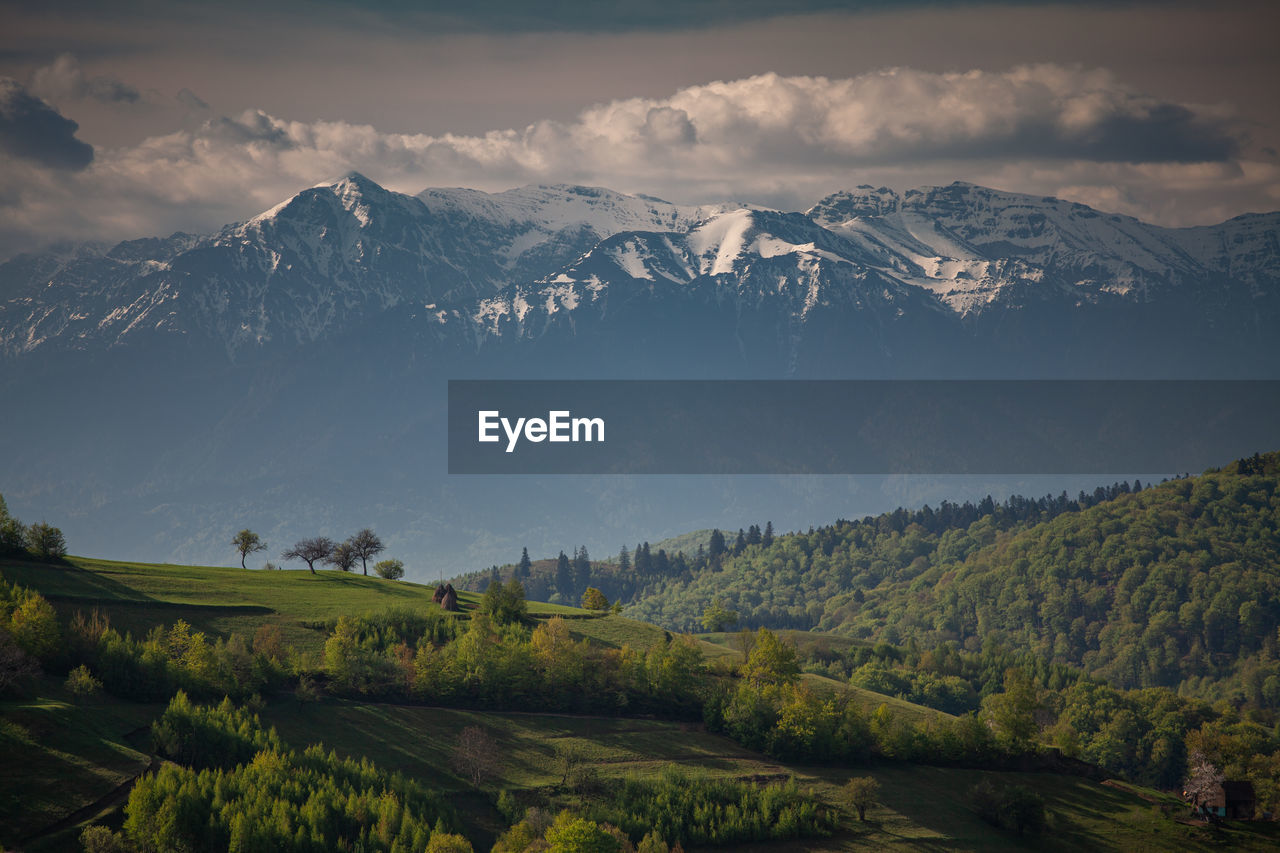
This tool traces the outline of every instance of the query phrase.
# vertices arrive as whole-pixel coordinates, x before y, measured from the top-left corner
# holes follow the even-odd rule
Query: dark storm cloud
[[[841,12],[909,11],[914,8],[955,8],[991,6],[991,0],[791,0],[785,3],[769,0],[571,0],[538,3],[524,0],[394,0],[284,0],[271,5],[270,14],[324,18],[339,21],[378,20],[386,24],[419,30],[424,33],[454,32],[507,34],[560,32],[577,33],[656,32],[726,26],[787,16]],[[181,0],[160,5],[134,1],[111,4],[111,16],[116,19],[202,20],[210,5],[199,0]],[[49,2],[18,2],[15,6],[29,12],[44,12],[52,8],[68,14],[95,15],[103,6],[94,0],[53,0]],[[262,5],[254,0],[232,0],[218,4],[218,13],[226,16],[263,14]],[[994,5],[1029,5],[1001,0]]]
[[[18,82],[8,78],[0,78],[0,147],[11,156],[32,161],[51,168],[65,170],[81,170],[93,161],[94,148],[74,137],[79,124],[64,117],[50,105],[26,91]]]
[[[1242,138],[1229,121],[1203,117],[1180,105],[1161,103],[1135,113],[1098,116],[1080,128],[1064,128],[1056,115],[1048,119],[1042,116],[1020,116],[1018,125],[972,138],[940,132],[934,137],[906,145],[902,139],[886,138],[884,147],[869,154],[868,162],[905,164],[942,158],[953,159],[998,158],[1075,159],[1104,163],[1182,163],[1223,162],[1238,155]]]

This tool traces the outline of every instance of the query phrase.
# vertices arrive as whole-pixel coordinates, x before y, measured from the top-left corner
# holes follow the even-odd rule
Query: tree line
[[[329,565],[338,571],[351,572],[359,560],[364,575],[368,577],[369,569],[368,561],[384,551],[385,547],[380,537],[369,528],[364,528],[342,542],[336,542],[328,537],[320,536],[299,540],[281,554],[281,560],[299,560],[305,563],[312,574],[316,574],[315,566],[317,562]],[[258,534],[248,529],[243,529],[234,536],[231,543],[240,556],[242,568],[247,568],[246,559],[249,554],[265,551],[268,546]],[[404,576],[404,566],[402,561],[393,558],[380,561],[374,564],[375,574],[385,579],[397,580]],[[276,568],[269,561],[265,568]]]
[[[62,530],[44,521],[26,524],[10,514],[4,498],[0,494],[0,557],[28,556],[43,560],[56,560],[66,556],[67,548],[65,537]]]
[[[631,549],[624,545],[616,556],[597,561],[591,560],[584,545],[549,560],[531,560],[525,547],[518,562],[462,575],[453,580],[459,588],[482,592],[489,583],[515,578],[524,585],[531,599],[576,605],[590,586],[599,589],[608,599],[640,607],[636,617],[677,630],[697,630],[697,615],[707,602],[695,602],[682,608],[655,607],[655,599],[667,604],[671,589],[696,585],[697,577],[716,572],[749,552],[770,552],[778,538],[770,520],[763,525],[753,524],[734,533],[713,529],[693,553],[671,552],[642,541]],[[903,508],[854,521],[841,519],[826,527],[810,528],[807,534],[785,534],[786,540],[805,535],[828,557],[854,540],[861,546],[881,538],[900,538],[910,530],[922,532],[935,539],[950,531],[963,530],[984,519],[998,531],[1046,521],[1064,513],[1075,512],[1148,488],[1139,481],[1123,481],[1070,497],[1064,492],[1039,498],[1014,496],[999,502],[989,495],[981,500],[958,503],[943,501],[936,510],[927,505],[917,511]],[[806,629],[814,627],[814,614],[802,606],[742,610],[743,626]],[[849,589],[858,571],[851,566],[841,588]]]

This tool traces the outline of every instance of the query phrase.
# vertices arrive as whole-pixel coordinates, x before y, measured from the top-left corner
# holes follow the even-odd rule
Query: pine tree
[[[569,558],[562,549],[558,555],[556,568],[555,581],[556,591],[568,600],[577,600],[572,595],[572,566]]]
[[[711,534],[709,546],[708,547],[709,555],[712,559],[725,553],[726,549],[726,543],[724,535],[720,530],[714,529]]]
[[[631,570],[631,559],[625,543],[622,547],[618,556],[618,566],[620,574],[625,574]]]
[[[591,567],[587,549],[585,544],[575,551],[575,556],[573,565],[574,575],[574,590],[576,596],[580,596],[589,586],[591,579]]]
[[[766,522],[766,526],[762,535],[761,544],[766,548],[770,547],[773,543],[774,539],[774,532],[771,520]],[[926,505],[926,511],[928,508]]]
[[[531,573],[532,562],[529,557],[527,547],[522,548],[522,554],[517,567],[517,576],[522,579],[527,579]]]

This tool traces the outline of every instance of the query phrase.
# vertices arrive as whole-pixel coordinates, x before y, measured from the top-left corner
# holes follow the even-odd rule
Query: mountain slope
[[[566,186],[528,188],[494,196],[467,190],[428,190],[416,198],[388,191],[357,172],[334,183],[310,188],[251,219],[202,238],[178,234],[166,239],[129,241],[104,252],[81,252],[65,261],[53,256],[22,256],[0,266],[0,351],[12,356],[45,348],[95,351],[127,344],[147,335],[194,339],[224,349],[231,359],[274,346],[296,346],[339,335],[384,312],[400,306],[431,307],[487,295],[512,281],[543,276],[589,249],[601,239],[626,228],[682,227],[697,218],[698,210],[605,190]]]

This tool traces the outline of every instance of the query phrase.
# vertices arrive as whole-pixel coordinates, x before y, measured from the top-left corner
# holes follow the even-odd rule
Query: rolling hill
[[[1280,619],[1280,454],[1272,453],[1134,491],[1127,486],[1080,497],[1050,499],[1048,508],[1017,499],[1000,506],[989,500],[977,507],[897,512],[778,537],[770,546],[751,545],[718,561],[642,584],[626,613],[674,629],[690,630],[713,599],[738,613],[742,625],[814,629],[894,644],[913,640],[926,646],[949,641],[972,651],[999,645],[1025,650],[1048,662],[1072,665],[1123,688],[1161,686],[1190,690],[1211,700],[1231,696],[1276,708],[1280,695],[1263,687],[1274,673],[1275,639]]]

